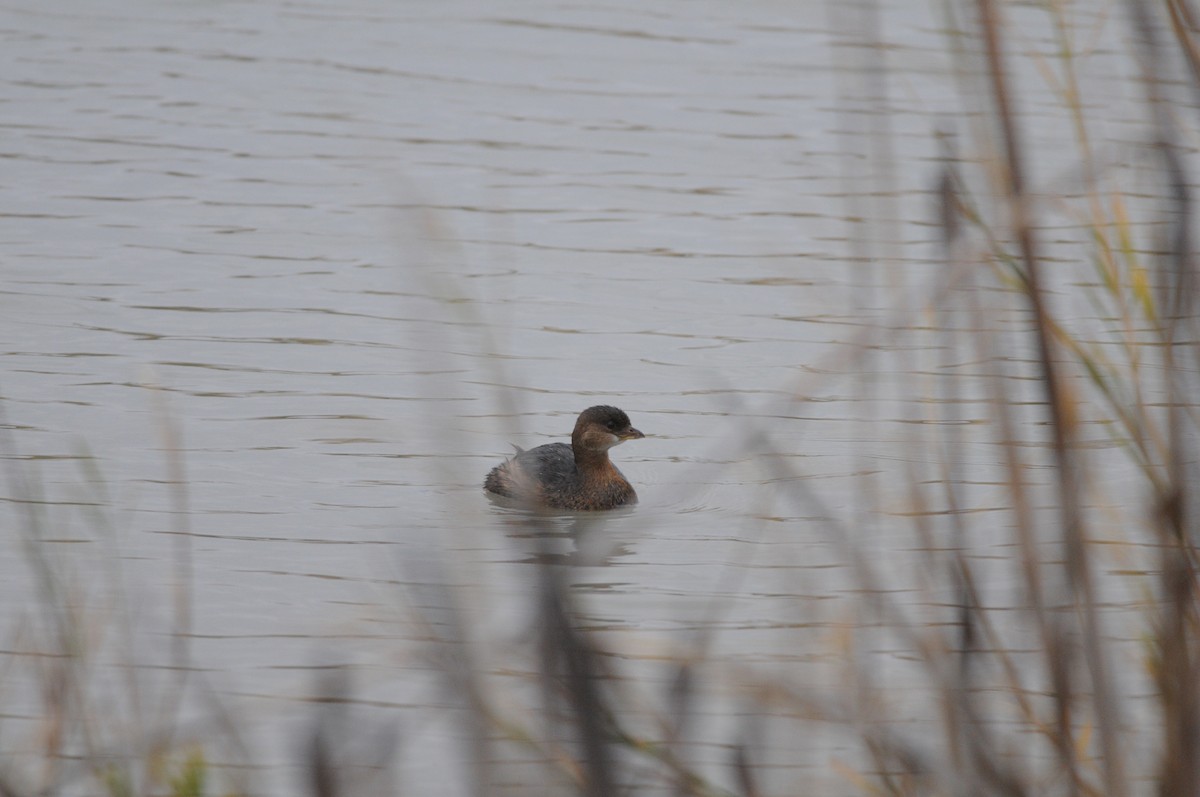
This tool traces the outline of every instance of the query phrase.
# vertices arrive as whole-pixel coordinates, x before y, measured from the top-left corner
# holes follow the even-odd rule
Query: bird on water
[[[628,440],[644,438],[644,434],[632,426],[626,413],[614,406],[600,405],[585,409],[578,417],[571,438],[571,444],[552,443],[525,450],[518,449],[517,454],[491,470],[484,481],[484,487],[488,492],[516,500],[528,505],[576,511],[605,510],[637,502],[636,491],[609,459],[608,450]]]

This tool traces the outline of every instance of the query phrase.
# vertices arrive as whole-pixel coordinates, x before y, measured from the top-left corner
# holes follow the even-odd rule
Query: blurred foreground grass
[[[1036,157],[1022,128],[999,2],[947,6],[964,91],[986,98],[986,115],[968,138],[970,157],[959,156],[955,135],[944,135],[945,156],[935,177],[943,271],[917,307],[897,306],[902,321],[921,314],[934,318],[941,347],[988,365],[987,423],[1004,460],[1006,521],[985,531],[1009,539],[1022,604],[1019,640],[990,613],[976,567],[960,548],[940,544],[930,508],[943,507],[956,539],[965,539],[976,520],[961,510],[948,458],[886,490],[903,495],[911,513],[886,517],[926,541],[924,571],[956,597],[943,619],[922,618],[888,597],[881,563],[835,520],[828,529],[861,586],[862,617],[891,629],[921,668],[939,719],[906,736],[888,721],[880,676],[857,651],[853,631],[836,638],[852,700],[749,667],[718,673],[705,662],[712,630],[702,631],[693,650],[666,658],[667,693],[656,710],[619,685],[621,663],[597,633],[585,631],[562,563],[548,553],[528,597],[537,617],[539,676],[535,697],[518,711],[492,693],[487,670],[468,645],[469,617],[428,624],[447,686],[465,708],[463,770],[476,795],[524,792],[614,795],[655,789],[680,795],[810,793],[802,782],[781,787],[759,763],[777,728],[766,716],[838,725],[861,741],[861,761],[830,761],[851,793],[909,795],[1200,795],[1200,603],[1195,499],[1197,356],[1190,132],[1181,125],[1187,109],[1169,98],[1200,88],[1196,17],[1188,0],[1121,6],[1144,93],[1148,136],[1136,156],[1152,163],[1168,198],[1152,202],[1153,224],[1133,224],[1129,205],[1148,203],[1127,193],[1099,157],[1076,73],[1079,61],[1065,5],[1051,1],[1041,12],[1061,45],[1056,61],[1036,64],[1057,89],[1077,142],[1072,196],[1034,181],[1029,164]],[[98,628],[73,584],[38,544],[53,524],[9,439],[4,442],[10,491],[26,509],[22,530],[44,613],[17,629],[9,647],[37,650],[25,659],[38,686],[38,736],[13,747],[38,753],[0,758],[0,795],[102,794],[195,796],[253,794],[253,767],[233,717],[212,699],[212,716],[193,726],[179,719],[179,694],[196,686],[187,650],[189,561],[186,547],[178,549],[171,673],[147,696],[135,677],[99,680],[91,665],[99,638]],[[1148,597],[1139,634],[1142,677],[1115,673],[1125,656],[1104,626],[1089,483],[1093,453],[1084,439],[1084,419],[1099,419],[1127,454],[1131,477],[1142,481],[1145,505],[1122,508],[1160,560],[1143,582]],[[369,774],[349,771],[342,759],[347,737],[358,732],[335,713],[349,685],[333,683],[315,700],[311,722],[299,729],[308,793],[319,796],[406,792],[403,772],[390,771],[397,740],[383,733],[371,742]],[[1063,310],[1063,281],[1047,274],[1039,221],[1054,207],[1088,232],[1072,259],[1093,266],[1100,291],[1077,287],[1113,321],[1110,339],[1089,342]],[[716,758],[699,762],[683,753],[707,678],[729,678],[753,706]],[[1014,374],[993,321],[1016,308],[1023,310],[1040,400],[1031,413],[1020,411],[1005,376]],[[778,478],[782,499],[829,518],[818,484],[795,472],[760,429],[747,428],[763,462]],[[1026,475],[1035,459],[1019,442],[1028,423],[1042,424],[1054,478],[1051,510],[1037,506]],[[494,766],[498,744],[529,751],[539,763],[537,783],[503,785]],[[945,385],[930,399],[940,435],[920,442],[947,453],[963,445]],[[104,732],[104,711],[117,701],[138,704],[149,719],[131,739]],[[1157,708],[1149,719],[1127,717],[1128,689],[1144,682],[1154,690]],[[852,365],[864,368],[892,326],[877,323],[856,340]],[[178,508],[187,509],[184,464],[172,453],[169,478]],[[552,521],[533,513],[516,520],[535,541],[552,537]],[[213,773],[208,752],[216,747],[239,764]],[[870,38],[873,6],[865,4],[856,35]],[[1132,736],[1155,760],[1132,760]],[[864,502],[878,504],[873,487],[864,487]],[[967,328],[953,320],[963,313],[977,321]],[[443,606],[458,605],[447,582]],[[166,423],[167,451],[179,451]]]

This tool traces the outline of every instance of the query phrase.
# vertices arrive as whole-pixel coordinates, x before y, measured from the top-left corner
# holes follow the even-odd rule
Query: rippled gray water
[[[399,714],[408,779],[457,788],[438,753],[454,735],[413,608],[436,611],[443,596],[428,586],[446,566],[496,660],[524,644],[530,564],[540,556],[510,515],[485,501],[478,484],[508,449],[563,438],[584,406],[617,403],[649,437],[614,452],[643,498],[640,507],[561,541],[595,627],[617,631],[630,660],[652,661],[711,619],[717,653],[766,667],[803,665],[807,686],[838,683],[834,627],[856,622],[847,598],[859,590],[822,517],[832,511],[885,556],[902,603],[939,605],[945,597],[920,590],[916,541],[865,515],[864,486],[942,459],[912,441],[931,409],[919,399],[945,366],[936,327],[919,303],[941,285],[934,202],[939,130],[968,137],[973,118],[957,90],[937,4],[894,2],[883,11],[890,93],[882,114],[865,51],[846,38],[847,11],[817,3],[292,3],[10,3],[0,10],[0,269],[0,398],[18,463],[37,482],[50,553],[103,626],[128,606],[138,640],[125,654],[154,681],[166,665],[179,551],[190,548],[191,656],[209,689],[238,718],[261,761],[263,789],[283,794],[300,756],[294,721],[313,689],[313,669],[356,662],[364,695]],[[1135,187],[1147,181],[1122,147],[1143,135],[1117,23],[1079,13],[1079,37],[1095,44],[1084,72],[1112,159]],[[1001,515],[1001,457],[984,423],[983,387],[965,370],[959,406],[967,441],[950,464],[975,516]],[[1070,127],[1042,78],[1023,65],[1025,123],[1041,149],[1034,173],[1058,180]],[[8,533],[0,579],[7,660],[25,656],[18,630],[38,601],[25,551]],[[853,746],[836,736],[780,755],[780,784],[800,770],[816,793],[846,786],[827,766]],[[827,506],[804,506],[761,458],[757,432],[815,484]],[[1017,15],[1020,48],[1054,48],[1034,10]],[[7,745],[19,745],[39,719],[18,701],[5,720]],[[1076,239],[1070,216],[1046,220],[1052,248]],[[1112,322],[1081,301],[1079,323],[1102,337]],[[1003,562],[1010,550],[990,545],[984,522],[973,554]],[[863,355],[860,344],[878,323],[902,329]],[[14,529],[25,503],[10,485],[1,512]],[[883,494],[879,518],[907,512],[906,495]],[[1119,456],[1097,475],[1098,490],[1124,479]],[[1137,586],[1113,580],[1110,601],[1126,606]],[[993,585],[1001,603],[1012,572],[997,564]],[[170,490],[173,464],[184,468],[186,496]],[[1095,278],[1082,268],[1061,276],[1064,285]],[[1037,400],[1036,388],[1015,380],[1019,399]],[[183,440],[179,457],[170,455],[169,429]],[[1021,439],[1042,441],[1032,421]]]

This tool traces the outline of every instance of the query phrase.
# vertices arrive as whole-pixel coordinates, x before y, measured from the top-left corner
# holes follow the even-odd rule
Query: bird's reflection
[[[526,556],[519,561],[531,564],[594,567],[610,564],[614,559],[630,555],[632,551],[626,540],[613,533],[614,521],[627,517],[637,510],[631,506],[603,512],[582,512],[568,513],[529,508],[511,499],[488,495],[497,510],[497,518],[506,535]]]

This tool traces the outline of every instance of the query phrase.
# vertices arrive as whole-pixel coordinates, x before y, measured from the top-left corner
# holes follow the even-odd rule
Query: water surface
[[[31,499],[42,512],[44,551],[103,629],[128,612],[134,645],[98,638],[99,660],[138,664],[152,694],[171,683],[168,639],[180,628],[176,587],[186,582],[192,712],[215,700],[243,727],[260,793],[292,794],[315,671],[354,663],[358,697],[376,722],[399,724],[404,778],[454,791],[466,777],[444,763],[460,733],[426,644],[449,599],[440,582],[456,584],[488,662],[508,667],[528,638],[533,564],[553,555],[581,566],[571,572],[589,627],[600,629],[648,685],[667,676],[656,662],[709,627],[714,656],[788,675],[814,691],[841,685],[836,628],[855,625],[860,583],[849,566],[840,535],[851,535],[878,556],[897,602],[934,620],[950,597],[926,587],[907,494],[887,488],[946,463],[977,532],[959,543],[980,566],[997,609],[1018,604],[1006,512],[1002,455],[987,417],[986,365],[949,348],[923,303],[946,283],[934,225],[939,131],[959,135],[969,159],[975,115],[954,79],[946,26],[929,3],[895,2],[882,8],[887,51],[856,44],[854,9],[781,3],[400,4],[361,0],[351,3],[9,4],[0,15],[3,53],[0,207],[0,393],[12,460],[36,483],[32,496],[6,488],[3,524],[15,529]],[[618,404],[649,437],[614,452],[643,499],[636,511],[572,528],[541,549],[517,517],[485,501],[478,484],[509,448],[563,439],[583,407]],[[1116,25],[1079,10],[1078,29],[1096,37],[1082,74],[1112,159],[1131,187],[1150,182],[1127,148],[1141,136],[1137,91]],[[854,757],[854,739],[834,732],[766,752],[778,790],[802,777],[814,794],[852,790],[829,763]],[[1033,174],[1047,183],[1063,173],[1072,131],[1046,81],[1022,61],[1023,121],[1039,148]],[[1027,314],[1003,296],[992,322],[1010,336],[1011,390],[1035,464],[1045,433],[1036,414]],[[41,602],[25,548],[9,533],[0,572],[10,661],[32,654],[18,632]],[[961,436],[949,454],[922,437],[949,377]],[[37,700],[10,709],[9,752],[34,751]],[[1041,16],[1014,9],[1021,50],[1055,48]],[[1077,323],[1107,341],[1114,319],[1062,292]],[[136,728],[135,709],[116,696],[105,742],[117,748]],[[1047,217],[1049,254],[1070,257],[1076,221]],[[1137,575],[1105,580],[1111,605],[1136,610]],[[1095,474],[1096,493],[1130,478],[1116,451]],[[721,701],[706,722],[715,740],[734,724]],[[1064,286],[1095,277],[1080,264],[1055,276]],[[721,748],[697,741],[696,759],[723,763]],[[887,98],[877,96],[875,57],[887,63]],[[1100,448],[1112,445],[1102,423],[1091,437]],[[1097,536],[1117,536],[1119,512]],[[881,642],[880,659],[904,659]]]

